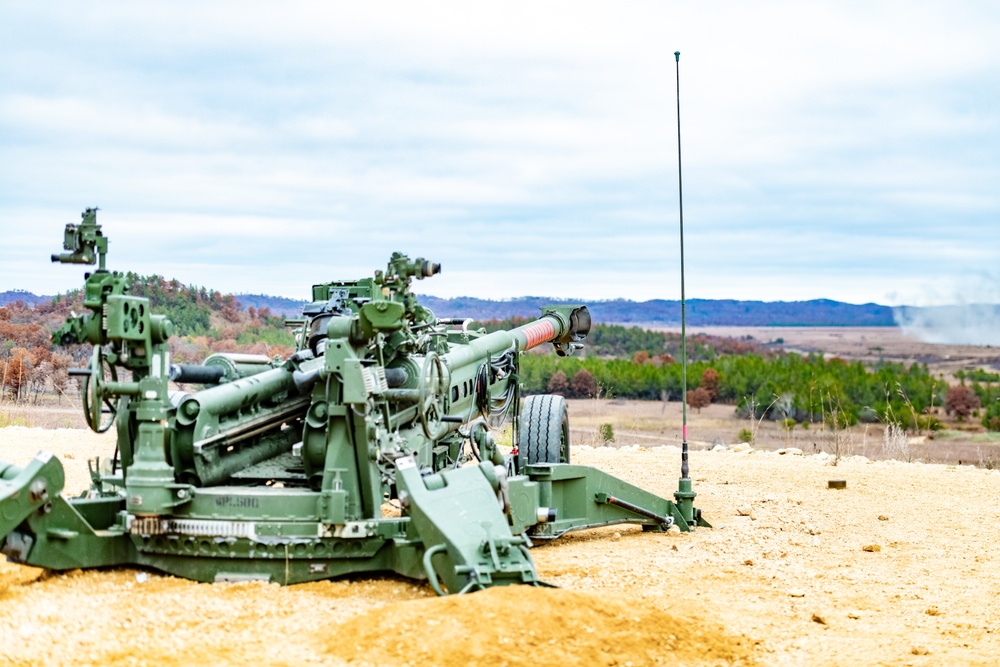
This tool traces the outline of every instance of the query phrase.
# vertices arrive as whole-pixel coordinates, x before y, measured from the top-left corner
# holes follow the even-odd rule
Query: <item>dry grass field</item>
[[[885,443],[881,424],[859,425],[844,432],[835,434],[812,425],[810,430],[798,426],[788,433],[778,423],[766,421],[756,424],[737,418],[732,406],[713,405],[700,412],[688,411],[689,437],[696,449],[734,442],[742,428],[750,429],[756,436],[755,447],[773,450],[789,447],[799,448],[808,453],[821,452],[862,455],[874,459],[899,458],[910,461],[970,464],[986,467],[1000,466],[1000,433],[989,433],[974,420],[956,421],[939,409],[935,413],[945,426],[944,431],[931,434],[910,434],[905,442]],[[982,369],[992,372],[1000,372],[1000,347],[929,343],[897,327],[705,327],[693,331],[712,335],[732,337],[750,336],[756,340],[790,352],[817,353],[872,365],[880,360],[926,364],[932,373],[955,383],[953,374],[960,370]],[[602,423],[613,423],[618,444],[646,444],[651,436],[679,444],[681,431],[681,403],[658,404],[610,400],[601,405],[577,405],[574,426],[582,441],[598,445],[597,427]],[[660,330],[678,331],[675,327]],[[608,416],[603,422],[599,414]]]
[[[715,527],[688,534],[650,534],[625,526],[578,533],[532,550],[541,577],[559,589],[517,587],[446,599],[435,598],[427,586],[390,577],[366,577],[288,587],[257,583],[206,585],[133,569],[55,573],[0,562],[0,665],[437,665],[446,666],[681,665],[700,666],[995,665],[1000,647],[1000,575],[991,555],[1000,539],[1000,471],[989,469],[997,442],[987,434],[954,429],[932,440],[908,439],[905,461],[889,460],[880,429],[859,427],[837,437],[820,429],[784,431],[776,423],[760,423],[755,449],[734,445],[738,431],[748,425],[727,405],[689,413],[692,474],[699,506]],[[607,400],[570,401],[574,462],[596,466],[669,498],[677,487],[681,405]],[[57,453],[67,469],[67,490],[77,492],[87,486],[86,458],[111,455],[114,438],[84,431],[76,408],[65,404],[31,408],[0,404],[6,428],[0,428],[0,458],[22,464],[41,448]],[[848,358],[876,339],[846,340],[829,333],[781,330],[786,346],[827,351]],[[997,368],[989,347],[959,362]],[[612,424],[616,440],[607,447],[598,434],[601,424]],[[878,354],[902,354],[888,345],[898,335],[885,331]],[[845,490],[827,489],[828,480],[846,479]],[[927,363],[951,364],[956,350]]]
[[[762,450],[800,449],[807,454],[825,453],[843,457],[857,455],[876,460],[889,459],[963,465],[969,464],[987,468],[1000,467],[1000,433],[988,432],[976,423],[958,422],[939,412],[946,429],[932,434],[909,435],[902,440],[886,440],[882,424],[861,424],[835,433],[815,423],[808,428],[798,425],[788,432],[779,423],[767,420],[755,422],[737,416],[732,405],[713,404],[699,411],[688,409],[688,438],[691,449],[703,450],[718,446],[736,444],[741,429],[755,431],[754,448]],[[597,399],[593,400],[570,400],[571,428],[575,441],[593,446],[621,447],[631,445],[650,447],[666,444],[681,446],[682,412],[680,402],[663,403],[643,401]],[[600,433],[601,424],[611,424],[615,437],[614,443],[605,443]]]
[[[882,359],[907,363],[926,363],[935,374],[942,373],[948,376],[960,369],[969,370],[980,368],[995,372],[1000,370],[1000,348],[995,347],[934,343],[925,342],[914,332],[909,332],[897,327],[704,327],[693,331],[713,335],[731,337],[752,336],[756,341],[775,344],[786,351],[817,352],[870,364]],[[676,328],[658,328],[665,331],[680,331]]]

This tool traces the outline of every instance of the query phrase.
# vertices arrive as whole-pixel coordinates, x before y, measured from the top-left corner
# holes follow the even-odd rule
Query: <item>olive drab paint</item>
[[[44,452],[23,467],[0,462],[0,549],[15,562],[58,570],[119,565],[143,566],[199,581],[263,580],[287,584],[380,570],[425,580],[440,594],[472,591],[493,585],[540,584],[529,549],[536,541],[556,538],[571,530],[629,521],[653,531],[707,525],[700,517],[687,521],[674,503],[593,468],[569,464],[568,424],[563,401],[532,396],[522,415],[518,355],[548,341],[562,354],[573,354],[591,329],[586,306],[546,306],[535,321],[508,331],[470,330],[468,321],[438,320],[410,291],[411,282],[438,274],[440,265],[394,252],[386,269],[366,278],[316,284],[300,318],[285,322],[296,333],[297,349],[288,359],[216,353],[199,365],[172,364],[167,342],[174,328],[166,316],[151,311],[147,299],[131,295],[126,274],[105,269],[107,243],[93,209],[86,209],[81,225],[66,225],[63,254],[52,256],[59,263],[100,264],[84,283],[84,315],[73,315],[52,337],[60,345],[90,343],[94,349],[89,368],[71,371],[82,377],[85,419],[94,431],[117,428],[117,457],[91,465],[91,491],[78,497],[65,497],[62,463]],[[510,419],[520,455],[504,454],[493,437],[494,427]],[[382,512],[387,503],[399,512]]]

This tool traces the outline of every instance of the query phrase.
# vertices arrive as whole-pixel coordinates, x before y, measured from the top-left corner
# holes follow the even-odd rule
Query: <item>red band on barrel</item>
[[[555,325],[551,320],[546,318],[525,326],[521,328],[521,332],[526,336],[526,350],[554,339],[556,332]]]

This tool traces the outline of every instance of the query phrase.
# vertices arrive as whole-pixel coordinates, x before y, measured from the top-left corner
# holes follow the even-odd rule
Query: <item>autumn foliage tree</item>
[[[0,382],[7,390],[10,397],[15,400],[20,399],[28,387],[32,377],[33,364],[28,349],[16,347],[11,350],[10,356],[4,362]]]
[[[584,369],[580,369],[573,377],[571,384],[572,396],[579,398],[589,398],[596,397],[598,392],[596,381],[591,373]]]
[[[714,368],[706,368],[702,375],[701,386],[703,388],[709,393],[710,401],[715,401],[718,397],[719,374]]]
[[[699,387],[691,391],[687,392],[687,402],[688,406],[695,409],[700,413],[700,409],[708,406],[711,402],[711,395],[709,391],[703,387]]]
[[[971,415],[975,411],[980,409],[981,405],[980,399],[972,389],[963,384],[957,384],[949,387],[946,394],[945,405],[948,414],[955,414],[957,418],[963,419]]]
[[[552,375],[547,385],[547,392],[550,394],[565,396],[568,392],[570,388],[570,383],[565,373],[560,370]]]

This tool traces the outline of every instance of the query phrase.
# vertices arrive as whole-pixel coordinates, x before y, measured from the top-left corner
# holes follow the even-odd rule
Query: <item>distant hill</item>
[[[271,314],[288,318],[300,317],[302,313],[302,308],[306,301],[292,299],[284,297],[278,297],[256,294],[235,294],[236,299],[243,308],[246,309],[253,307],[259,311],[262,307],[270,310]]]
[[[876,304],[855,305],[825,299],[799,302],[776,302],[692,299],[687,301],[687,322],[693,326],[894,326],[893,308]],[[556,300],[538,297],[528,297],[499,301],[465,297],[447,299],[426,295],[418,295],[419,302],[430,309],[439,317],[470,317],[479,321],[506,319],[513,316],[532,317],[538,314],[541,307],[555,303],[581,303],[576,300]],[[667,326],[680,324],[680,302],[675,300],[655,300],[640,302],[625,300],[592,302],[588,304],[595,322],[623,324],[658,324]],[[281,297],[241,294],[235,296],[243,307],[269,308],[271,313],[291,317],[299,316],[304,302]]]
[[[690,326],[894,326],[893,308],[872,303],[857,305],[823,299],[793,302],[775,302],[691,299],[687,301],[686,318]],[[429,296],[420,296],[419,301],[441,317],[471,317],[478,320],[502,319],[514,316],[532,317],[538,313],[541,306],[557,303],[581,303],[576,301],[527,297],[505,301],[493,301],[464,297],[445,299]],[[680,302],[675,300],[655,300],[640,302],[625,300],[591,302],[587,304],[595,322],[625,324],[658,324],[667,326],[680,324]]]
[[[897,324],[893,308],[873,303],[858,305],[823,299],[804,301],[784,302],[690,299],[687,303],[687,323],[693,326],[893,326]],[[426,295],[418,295],[419,302],[432,310],[439,317],[470,317],[479,321],[509,318],[515,316],[532,317],[538,314],[540,307],[551,304],[582,303],[577,300],[559,300],[537,297],[527,297],[497,301],[466,297],[447,299]],[[680,325],[680,303],[676,300],[654,300],[639,302],[622,299],[587,303],[595,322],[622,324],[651,324],[667,326]],[[269,309],[272,316],[299,317],[304,301],[264,295],[238,294],[236,298],[242,308]],[[33,305],[50,300],[49,296],[38,296],[26,291],[16,290],[0,293],[0,305],[20,300]],[[897,311],[906,314],[906,320],[918,320],[921,312],[941,309],[902,307]]]
[[[51,300],[52,296],[41,296],[22,290],[9,290],[11,291],[0,292],[0,307],[18,301],[22,301],[33,306]]]

